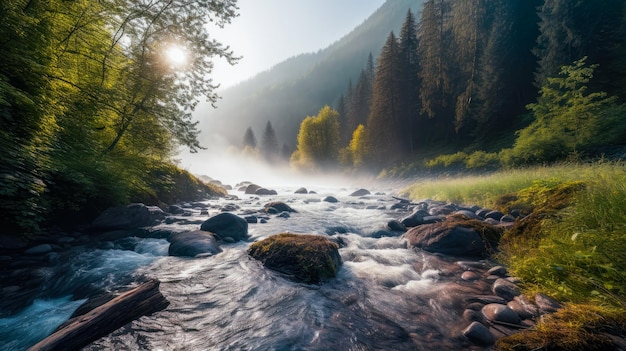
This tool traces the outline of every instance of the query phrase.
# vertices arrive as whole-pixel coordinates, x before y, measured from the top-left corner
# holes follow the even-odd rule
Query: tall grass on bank
[[[511,272],[522,279],[528,292],[542,291],[562,300],[577,303],[598,303],[626,310],[626,167],[623,163],[600,162],[592,164],[567,164],[503,171],[482,176],[472,176],[421,181],[406,188],[404,194],[414,199],[431,199],[496,208],[503,195],[518,193],[523,194],[534,188],[534,202],[550,201],[549,192],[535,191],[539,188],[549,189],[568,182],[581,182],[584,186],[570,196],[569,205],[553,215],[541,217],[539,234],[507,241],[516,243],[503,245],[497,259],[508,266]]]

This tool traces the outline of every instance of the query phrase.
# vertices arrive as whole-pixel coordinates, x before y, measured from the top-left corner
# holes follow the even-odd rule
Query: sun
[[[177,45],[172,45],[167,48],[165,52],[167,60],[172,66],[178,67],[183,66],[187,63],[188,59],[188,54],[185,48]]]

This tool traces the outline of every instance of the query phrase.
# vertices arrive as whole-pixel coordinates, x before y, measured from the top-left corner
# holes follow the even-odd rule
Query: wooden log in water
[[[28,349],[30,351],[75,350],[79,350],[96,340],[111,333],[128,323],[142,316],[151,314],[164,309],[170,304],[160,292],[158,280],[151,280],[133,289],[126,292],[121,295],[81,316],[77,317],[67,325]]]

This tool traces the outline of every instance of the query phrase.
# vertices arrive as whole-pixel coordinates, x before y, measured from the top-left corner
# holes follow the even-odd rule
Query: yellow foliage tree
[[[292,164],[298,167],[303,167],[308,168],[318,166],[329,166],[335,163],[338,155],[339,129],[339,113],[328,106],[324,106],[320,111],[317,116],[307,116],[301,123],[297,139],[298,144],[297,149],[291,157]]]

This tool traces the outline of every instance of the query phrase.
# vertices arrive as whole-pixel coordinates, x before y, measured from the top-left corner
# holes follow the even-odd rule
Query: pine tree
[[[251,127],[249,126],[246,130],[243,139],[243,146],[244,148],[248,147],[254,149],[257,147],[257,141],[253,131]]]
[[[478,107],[473,116],[476,126],[472,134],[480,140],[484,140],[494,133],[513,128],[518,125],[518,121],[511,119],[525,112],[525,106],[534,99],[536,92],[532,76],[536,69],[536,59],[531,51],[539,34],[537,25],[538,19],[536,9],[541,0],[490,0],[489,7],[492,11],[487,11],[485,20],[489,29],[484,49],[481,56],[477,91],[476,98]]]
[[[352,130],[356,124],[357,119],[356,114],[354,103],[354,88],[352,79],[349,79],[348,86],[344,95],[345,110],[344,112],[345,116],[343,119],[345,122],[345,128],[342,128],[342,132],[341,139],[345,141],[350,139]]]
[[[277,140],[275,131],[270,121],[268,121],[265,128],[262,141],[262,145],[261,149],[262,153],[266,159],[270,162],[275,162],[279,152],[278,140]]]
[[[454,79],[455,85],[452,89],[456,97],[455,116],[455,129],[458,134],[471,120],[471,115],[475,106],[479,63],[479,58],[484,48],[484,42],[488,32],[485,26],[485,19],[488,5],[486,0],[476,0],[472,1],[458,1],[453,3],[451,7],[452,24],[454,41],[454,53],[452,57],[455,62]]]
[[[399,42],[400,63],[402,72],[400,74],[401,81],[400,96],[400,118],[404,133],[402,142],[404,150],[411,153],[415,152],[416,143],[420,130],[420,108],[417,97],[419,96],[420,83],[419,78],[419,67],[417,28],[415,17],[409,9],[400,31]]]
[[[421,88],[420,92],[421,112],[430,118],[429,125],[428,141],[430,144],[444,141],[454,134],[453,121],[455,100],[452,96],[452,76],[452,64],[450,48],[451,44],[451,36],[449,20],[450,12],[450,5],[449,0],[430,0],[424,3],[418,30],[418,36],[419,40],[418,53],[420,60],[420,74]]]
[[[621,21],[624,15],[624,0],[605,0],[600,4],[593,0],[581,0],[577,1],[563,0],[545,0],[539,12],[540,20],[540,35],[537,40],[535,53],[539,60],[539,67],[536,74],[536,81],[537,87],[543,85],[547,78],[558,73],[561,67],[587,55],[590,63],[600,64],[597,75],[603,75],[602,68],[610,64],[610,52],[618,38]]]
[[[400,158],[402,154],[402,148],[403,126],[400,117],[401,76],[400,51],[399,45],[392,31],[381,51],[378,61],[373,88],[371,111],[367,123],[369,142],[372,152],[373,160],[379,164],[388,164]]]

